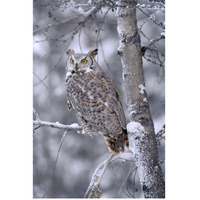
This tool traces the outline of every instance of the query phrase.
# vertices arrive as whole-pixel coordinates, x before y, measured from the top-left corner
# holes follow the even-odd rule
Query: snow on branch
[[[33,123],[33,125],[44,126],[55,128],[64,130],[69,131],[73,130],[77,131],[81,131],[82,130],[81,126],[80,126],[76,123],[69,125],[65,125],[58,122],[52,123],[54,122],[40,121],[34,120]]]
[[[102,193],[99,187],[100,186],[100,182],[110,162],[115,155],[116,154],[111,154],[106,160],[97,167],[92,177],[91,181],[87,190],[84,196],[84,198],[100,198],[100,197]]]
[[[158,1],[154,0],[147,0],[149,1],[145,0],[138,0],[137,7],[140,8],[155,9],[164,9],[165,7],[165,1],[163,0],[156,0]]]
[[[53,123],[55,122],[53,122],[41,121],[37,112],[33,107],[33,112],[35,116],[36,120],[33,120],[33,125],[37,125],[38,126],[33,129],[34,130],[35,130],[41,127],[41,126],[45,126],[55,128],[64,130],[69,131],[73,130],[77,131],[81,131],[82,130],[81,126],[80,126],[76,123],[74,123],[70,125],[65,125],[58,122]]]
[[[128,123],[127,126],[127,131],[130,133],[140,132],[140,133],[145,131],[143,126],[139,123],[137,122],[132,121]]]
[[[100,185],[101,180],[110,162],[115,155],[113,152],[106,160],[97,167],[92,177],[91,181],[87,190],[84,196],[84,198],[100,198],[100,197],[102,193],[99,187]],[[60,129],[68,131],[73,130],[77,131],[81,131],[82,130],[81,126],[80,126],[76,123],[69,125],[65,125],[58,122],[52,123],[54,122],[41,121],[37,112],[33,107],[33,112],[35,116],[36,120],[33,121],[33,125],[37,125],[37,126],[34,130],[41,127],[42,126],[46,126],[48,127]],[[43,197],[45,196],[48,191],[50,185],[53,179],[55,170],[55,166],[57,162],[58,157],[57,155],[56,161],[54,167],[54,171],[51,180],[47,189]],[[65,132],[62,139],[61,140],[61,144],[59,148],[59,152],[62,145],[62,143],[67,132]]]

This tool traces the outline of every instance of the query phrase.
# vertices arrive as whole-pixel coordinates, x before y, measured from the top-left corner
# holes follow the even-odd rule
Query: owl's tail
[[[103,134],[103,135],[105,139],[109,150],[114,153],[118,154],[118,153],[126,151],[125,150],[125,146],[128,150],[129,149],[129,145],[128,134],[126,129],[123,129],[123,130],[122,134],[105,134],[107,135]]]

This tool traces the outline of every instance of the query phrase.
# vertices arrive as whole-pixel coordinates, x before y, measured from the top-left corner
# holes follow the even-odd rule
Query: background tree
[[[164,35],[164,1],[124,1],[66,1],[62,0],[56,1],[50,0],[48,1],[34,1],[34,106],[36,119],[43,119],[54,122],[58,121],[63,124],[71,124],[76,122],[75,112],[68,112],[66,106],[66,98],[64,85],[65,79],[65,52],[69,48],[84,52],[95,47],[99,48],[98,62],[103,66],[105,71],[110,74],[122,96],[127,118],[133,121],[128,124],[134,150],[143,149],[135,152],[135,160],[131,157],[124,154],[112,159],[111,164],[101,182],[102,197],[148,197],[163,197],[163,190],[164,186],[159,164],[163,164],[164,158],[163,126],[164,122]],[[92,174],[97,166],[110,155],[101,136],[90,138],[72,131],[63,134],[64,131],[36,125],[34,129],[34,197],[44,196],[49,197],[83,197],[88,187]],[[149,165],[143,165],[141,158],[149,149],[154,152],[154,169]],[[155,135],[151,117],[153,118],[159,144],[160,163],[158,163]],[[138,132],[134,130],[132,125],[142,124],[143,129]],[[156,191],[153,191],[149,179],[155,183],[157,180]],[[144,170],[150,170],[149,174],[159,176],[144,176]],[[79,126],[71,125],[68,130],[78,130]],[[152,153],[145,156],[147,164]],[[145,80],[144,84],[142,65],[142,54]],[[125,84],[125,90],[123,89],[122,70]],[[127,96],[127,104],[124,102]],[[137,17],[135,11],[137,9]],[[137,31],[136,22],[138,26]],[[151,115],[149,111],[150,106]]]

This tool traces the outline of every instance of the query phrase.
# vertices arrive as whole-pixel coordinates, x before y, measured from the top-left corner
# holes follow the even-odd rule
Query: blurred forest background
[[[81,1],[53,0],[33,0],[33,7],[33,83],[34,87],[33,92],[33,96],[34,108],[37,112],[41,120],[52,122],[59,122],[63,124],[68,124],[77,123],[76,116],[74,110],[68,111],[67,107],[65,87],[65,72],[66,52],[70,47],[77,52],[87,52],[91,49],[95,48],[99,48],[99,53],[96,58],[103,70],[111,76],[120,94],[128,124],[128,118],[126,106],[126,98],[123,87],[122,72],[122,67],[120,57],[117,53],[119,42],[115,12],[116,9],[114,5],[117,1],[91,1],[85,0]],[[46,127],[41,127],[34,130],[33,139],[33,198],[43,197],[62,198],[80,198],[84,196],[91,179],[92,174],[98,165],[105,160],[110,153],[102,136],[98,134],[92,138],[88,136],[79,134],[73,130],[67,133],[61,147],[61,140],[65,131]],[[147,48],[143,57],[143,61],[146,89],[156,133],[160,131],[165,123],[165,44],[162,38]],[[125,198],[142,197],[138,176],[134,161],[121,157],[115,157],[106,172],[101,183],[102,197],[118,197]],[[163,1],[149,3],[148,5],[143,1],[139,1],[137,9],[137,15],[139,32],[141,37],[141,45],[146,46],[151,40],[164,35],[165,17]],[[158,142],[159,154],[163,172],[164,174],[164,138],[162,137]]]

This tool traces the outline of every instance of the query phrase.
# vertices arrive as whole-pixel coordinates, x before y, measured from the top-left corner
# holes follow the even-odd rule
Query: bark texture
[[[151,117],[145,86],[141,50],[140,37],[138,33],[137,23],[136,16],[136,2],[132,0],[118,0],[118,8],[116,14],[118,26],[118,32],[120,41],[118,50],[118,54],[120,55],[123,67],[123,76],[125,88],[127,96],[127,103],[129,111],[130,122],[127,126],[129,134],[130,141],[132,141],[132,147],[136,164],[138,168],[140,179],[141,185],[145,198],[165,198],[165,185],[161,169],[158,158],[158,152],[153,122]]]

